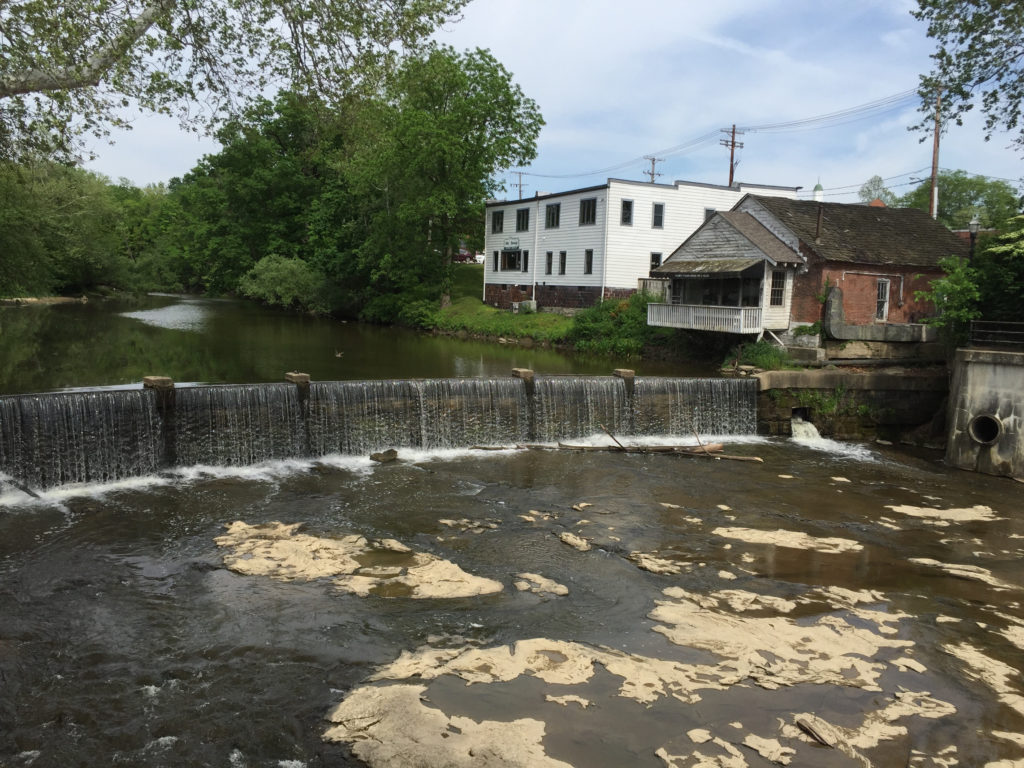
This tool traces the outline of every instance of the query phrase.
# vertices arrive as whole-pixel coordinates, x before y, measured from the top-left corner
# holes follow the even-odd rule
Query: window
[[[664,203],[653,203],[652,222],[652,228],[663,228],[664,224]]]
[[[707,208],[707,206],[704,210],[704,220],[706,221],[713,217],[716,212],[716,208]]]
[[[592,274],[593,270],[593,249],[585,249],[584,266],[584,274]]]
[[[522,270],[524,273],[529,271],[529,251],[524,250],[522,253]]]
[[[552,229],[559,228],[560,222],[560,203],[546,205],[546,220],[545,227],[548,229]]]
[[[529,230],[529,218],[530,211],[527,207],[523,209],[518,209],[516,213],[516,232],[524,232]]]
[[[552,274],[553,262],[553,252],[550,251],[546,253],[545,274],[550,275]]]
[[[658,268],[661,264],[662,258],[662,254],[658,253],[652,252],[650,256],[650,265],[651,269]]]
[[[492,211],[492,233],[503,233],[504,211]]]
[[[522,268],[522,258],[523,252],[518,250],[506,251],[501,252],[501,271],[520,271]]]
[[[621,214],[620,223],[624,226],[632,226],[633,210],[633,200],[622,200],[621,207]]]
[[[777,307],[783,306],[784,302],[784,294],[786,278],[784,270],[773,270],[771,274],[770,301],[770,306]]]
[[[596,224],[596,198],[589,198],[580,200],[579,226]]]
[[[493,251],[493,271],[499,271],[500,267],[500,255],[499,251]]]
[[[875,319],[881,321],[887,320],[889,304],[890,280],[882,278],[878,280]]]
[[[566,272],[566,251],[559,251],[559,274],[563,276]]]

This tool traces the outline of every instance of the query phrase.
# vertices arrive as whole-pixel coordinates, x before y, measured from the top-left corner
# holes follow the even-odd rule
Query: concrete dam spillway
[[[603,426],[618,436],[717,434],[753,434],[756,430],[756,380],[614,376],[532,376],[528,377],[312,382],[174,387],[166,389],[103,390],[0,397],[0,473],[30,488],[45,489],[73,483],[109,482],[181,466],[210,465],[245,466],[271,460],[318,457],[334,454],[363,455],[389,448],[445,449],[485,445],[509,445],[580,438],[600,432]]]

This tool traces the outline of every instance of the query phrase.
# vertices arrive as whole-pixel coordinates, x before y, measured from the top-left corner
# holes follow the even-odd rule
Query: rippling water
[[[875,637],[908,641],[901,651],[880,651],[878,688],[804,682],[772,688],[757,684],[763,670],[685,704],[668,695],[646,705],[620,696],[619,679],[600,666],[585,686],[549,684],[533,675],[469,687],[455,675],[424,684],[431,709],[481,722],[533,717],[546,724],[542,747],[550,758],[575,766],[664,766],[659,747],[685,762],[726,742],[750,767],[770,764],[742,740],[752,733],[793,750],[791,766],[857,765],[852,758],[779,729],[797,713],[812,713],[839,727],[858,728],[904,691],[923,692],[955,709],[955,714],[902,716],[892,722],[897,733],[859,750],[877,765],[973,765],[1022,759],[1024,643],[1024,537],[1019,484],[945,469],[932,457],[867,446],[852,455],[783,440],[746,439],[726,444],[730,453],[762,456],[763,465],[670,456],[535,451],[408,453],[387,466],[354,457],[239,468],[201,468],[104,487],[54,490],[35,502],[5,487],[0,507],[0,765],[362,766],[352,743],[324,741],[328,713],[359,690],[383,686],[367,678],[405,652],[425,648],[499,648],[538,637],[689,665],[715,663],[718,652],[671,642],[651,613],[679,592],[709,599],[729,589],[787,598],[801,606],[777,621],[809,625],[824,620],[874,628],[862,615],[806,598],[826,587],[872,591],[871,608],[891,616],[891,635],[872,628]],[[398,542],[505,585],[499,594],[443,600],[355,596],[326,580],[288,581],[231,572],[215,539],[237,521],[303,523],[305,532],[326,539],[352,534]],[[743,540],[747,531],[798,533],[860,545],[833,553]],[[564,598],[516,590],[513,583],[522,572],[538,573],[569,588]],[[989,518],[960,521],[897,512],[900,505],[937,510],[991,508]],[[683,567],[674,576],[642,570],[628,557],[646,552]],[[1010,670],[999,679],[964,661],[966,645]],[[585,694],[590,708],[552,703],[546,695]],[[588,538],[593,549],[579,552],[559,539],[567,531]],[[703,745],[684,735],[696,728],[714,737]],[[950,563],[982,570],[954,573],[939,567]],[[911,658],[921,669],[895,665],[898,655]],[[724,619],[774,615],[765,610]]]

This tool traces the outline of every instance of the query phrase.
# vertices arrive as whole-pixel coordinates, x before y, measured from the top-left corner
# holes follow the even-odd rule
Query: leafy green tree
[[[1021,322],[1021,309],[1024,305],[1024,216],[1017,216],[1008,223],[1006,229],[991,239],[988,245],[980,250],[973,263],[978,275],[979,300],[978,306],[985,320]]]
[[[869,203],[876,199],[880,200],[887,206],[892,207],[897,204],[898,198],[894,193],[885,186],[884,179],[878,175],[874,175],[866,182],[861,187],[858,193],[858,197],[862,202]]]
[[[507,70],[487,51],[478,49],[461,54],[444,46],[407,60],[385,90],[384,98],[362,113],[355,135],[356,151],[348,168],[353,190],[373,203],[376,210],[369,215],[370,240],[367,244],[378,264],[378,279],[383,269],[397,286],[418,274],[424,279],[439,282],[443,305],[450,294],[453,256],[462,241],[479,239],[486,201],[502,188],[497,175],[504,169],[529,162],[536,155],[536,142],[543,121],[536,103],[524,95]]]
[[[978,286],[979,276],[977,271],[965,257],[949,256],[939,262],[945,273],[944,276],[933,281],[927,290],[915,292],[915,298],[920,301],[931,301],[937,310],[937,315],[925,321],[937,327],[940,335],[948,347],[961,346],[966,340],[969,333],[970,321],[982,317],[979,305],[981,294]]]
[[[1018,0],[918,0],[918,9],[912,12],[916,18],[928,24],[927,34],[936,41],[937,47],[932,56],[934,67],[930,73],[921,77],[919,92],[922,98],[922,120],[915,128],[931,132],[937,92],[941,88],[943,114],[961,124],[963,116],[977,105],[985,117],[986,140],[999,129],[1016,134],[1013,140],[1019,149],[1024,149],[1024,124],[1021,113],[1024,96],[1024,3]]]
[[[120,3],[97,0],[11,0],[0,5],[0,157],[17,158],[33,155],[72,157],[83,134],[105,135],[111,126],[126,126],[126,109],[135,103],[145,110],[177,115],[183,125],[194,129],[219,123],[222,118],[240,114],[261,92],[283,85],[332,99],[358,86],[375,86],[379,75],[393,68],[402,50],[415,50],[440,23],[453,17],[467,0],[359,0],[355,2],[329,2],[319,0],[224,0],[196,3],[185,0],[129,0]]]
[[[106,179],[90,172],[60,164],[44,162],[20,165],[0,161],[0,260],[0,295],[36,295],[54,292],[80,292],[103,284],[122,285],[127,277],[127,264],[119,246],[118,232],[122,211],[110,194]]]
[[[977,215],[983,228],[1000,228],[1011,218],[1020,212],[1020,197],[1018,191],[1007,182],[969,174],[962,170],[950,171],[940,171],[938,175],[938,221],[952,229],[965,229],[972,218]],[[900,198],[897,204],[901,207],[909,207],[929,210],[931,190],[929,181],[925,181]]]

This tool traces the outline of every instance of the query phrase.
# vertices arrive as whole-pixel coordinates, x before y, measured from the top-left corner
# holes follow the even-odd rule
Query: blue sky
[[[910,12],[917,4],[903,0],[718,0],[714,3],[673,0],[472,0],[460,21],[446,25],[435,38],[458,49],[487,48],[509,69],[526,94],[538,102],[546,123],[540,137],[538,155],[523,177],[525,195],[584,187],[612,177],[642,180],[650,164],[641,157],[657,153],[659,181],[686,180],[722,184],[728,181],[728,150],[717,142],[723,133],[685,151],[663,152],[731,125],[754,126],[794,121],[849,109],[916,88],[918,74],[928,69],[933,45]],[[751,131],[740,137],[736,180],[802,187],[807,196],[819,178],[830,201],[856,201],[859,185],[875,174],[887,179],[898,195],[911,187],[911,179],[929,174],[932,144],[906,128],[917,120],[916,98],[908,97],[864,119],[824,128],[781,132]],[[180,131],[172,120],[140,118],[133,132],[118,136],[116,146],[97,146],[100,158],[88,166],[113,178],[125,177],[140,185],[185,174],[202,154],[216,150],[214,143]],[[1022,175],[1022,156],[1009,149],[1010,137],[1000,133],[985,143],[980,119],[972,117],[961,126],[950,125],[943,138],[939,166],[1011,180],[1015,184]],[[506,196],[519,194],[509,185]]]

